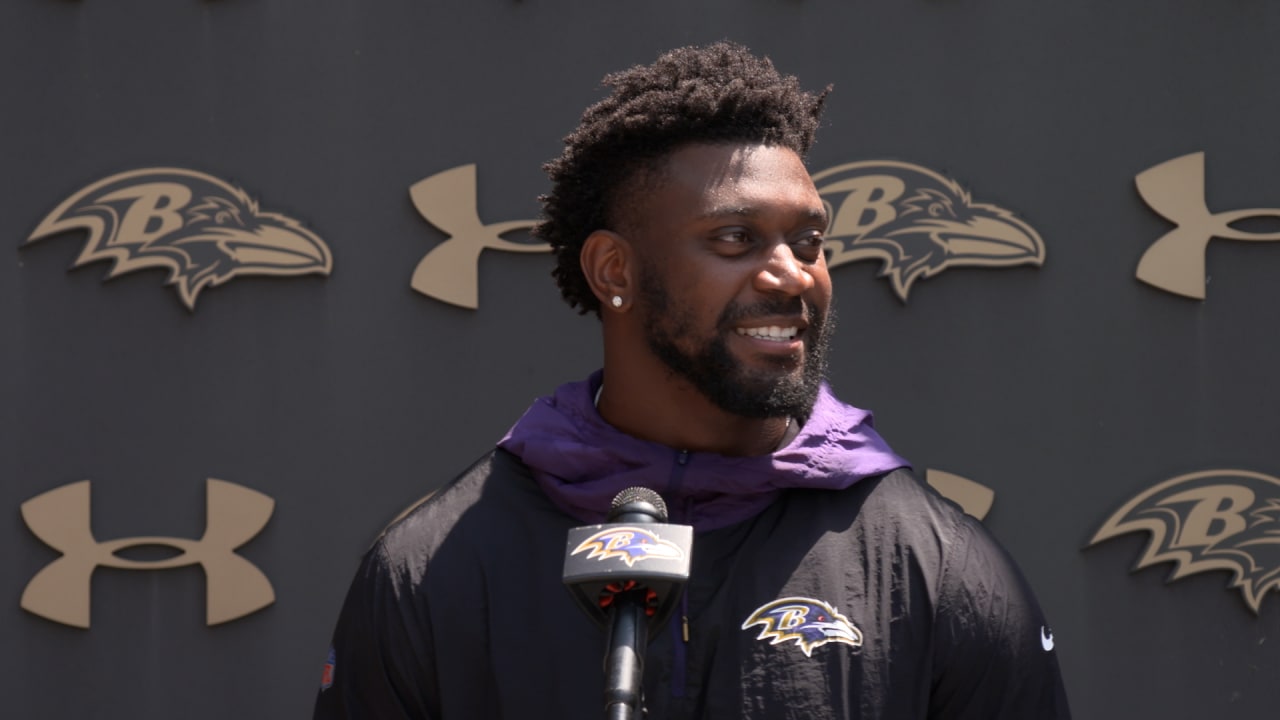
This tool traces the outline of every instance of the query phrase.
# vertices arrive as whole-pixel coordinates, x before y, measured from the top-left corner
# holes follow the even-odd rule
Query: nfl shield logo
[[[328,689],[333,684],[333,680],[335,665],[335,652],[332,646],[329,650],[326,662],[323,667],[321,685],[321,690]]]

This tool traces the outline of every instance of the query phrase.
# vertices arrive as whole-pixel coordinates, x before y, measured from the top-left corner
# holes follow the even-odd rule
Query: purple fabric
[[[661,494],[670,508],[671,521],[690,524],[701,532],[727,526],[759,514],[786,488],[843,489],[862,479],[910,465],[892,451],[872,427],[872,413],[840,403],[824,382],[809,420],[789,445],[769,455],[735,458],[712,453],[689,453],[626,435],[603,420],[593,403],[603,375],[599,370],[587,380],[561,385],[552,396],[537,399],[497,445],[517,456],[529,467],[542,489],[565,512],[585,523],[603,523],[614,495],[631,486],[645,486]]]

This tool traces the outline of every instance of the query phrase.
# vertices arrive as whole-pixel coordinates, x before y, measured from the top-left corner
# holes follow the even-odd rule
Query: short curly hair
[[[613,88],[612,95],[586,109],[579,126],[566,139],[562,156],[543,165],[552,182],[551,192],[539,198],[543,204],[543,218],[533,233],[550,244],[557,258],[553,274],[566,302],[582,314],[600,311],[600,304],[587,283],[580,264],[580,252],[587,237],[598,229],[616,229],[624,195],[641,172],[657,169],[666,157],[687,144],[747,142],[787,147],[803,158],[812,144],[829,86],[822,93],[805,93],[794,76],[779,74],[768,57],[757,57],[741,45],[723,42],[703,47],[686,47],[664,53],[654,63],[607,75],[603,83]]]

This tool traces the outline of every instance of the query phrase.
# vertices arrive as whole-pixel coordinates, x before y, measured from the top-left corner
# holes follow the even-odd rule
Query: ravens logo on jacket
[[[742,625],[743,631],[755,626],[762,626],[757,640],[769,640],[773,646],[787,641],[794,641],[806,656],[810,656],[815,648],[832,642],[841,643],[857,648],[862,647],[863,634],[843,615],[830,604],[816,599],[800,597],[785,597],[773,601],[755,610]]]

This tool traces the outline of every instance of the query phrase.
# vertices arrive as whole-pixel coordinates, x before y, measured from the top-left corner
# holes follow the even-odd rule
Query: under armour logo
[[[1253,241],[1280,241],[1280,233],[1260,233],[1243,231],[1232,227],[1233,223],[1252,218],[1280,218],[1280,208],[1251,209],[1212,213],[1208,210],[1205,198],[1204,152],[1198,152],[1173,159],[1146,170],[1136,176],[1135,181],[1140,195],[1153,210],[1177,226],[1150,246],[1140,260],[1136,274],[1138,279],[1163,290],[1197,299],[1206,298],[1206,280],[1205,258],[1208,242],[1214,238]]]
[[[979,483],[964,477],[929,467],[925,472],[926,483],[943,496],[959,505],[964,512],[980,521],[985,519],[993,504],[995,495],[993,490]]]
[[[470,309],[478,309],[479,255],[485,248],[511,252],[538,253],[551,252],[550,244],[542,242],[516,242],[503,239],[501,235],[512,231],[532,229],[537,223],[532,220],[516,220],[485,225],[479,218],[476,195],[476,165],[470,164],[441,172],[415,183],[410,189],[410,195],[416,209],[430,223],[448,235],[445,241],[428,252],[417,265],[410,286],[418,292],[448,303]]]
[[[33,576],[21,598],[21,608],[53,621],[82,628],[90,627],[91,577],[97,566],[136,570],[161,570],[200,564],[206,574],[207,625],[213,625],[236,619],[272,604],[275,598],[271,584],[259,568],[233,552],[260,532],[273,513],[274,500],[261,493],[223,480],[207,479],[207,527],[201,540],[166,537],[135,537],[99,542],[92,536],[90,508],[90,480],[77,482],[51,490],[25,502],[20,508],[25,522],[38,538],[64,555]],[[168,546],[183,552],[180,556],[158,561],[132,561],[115,555],[123,549],[144,545]]]

